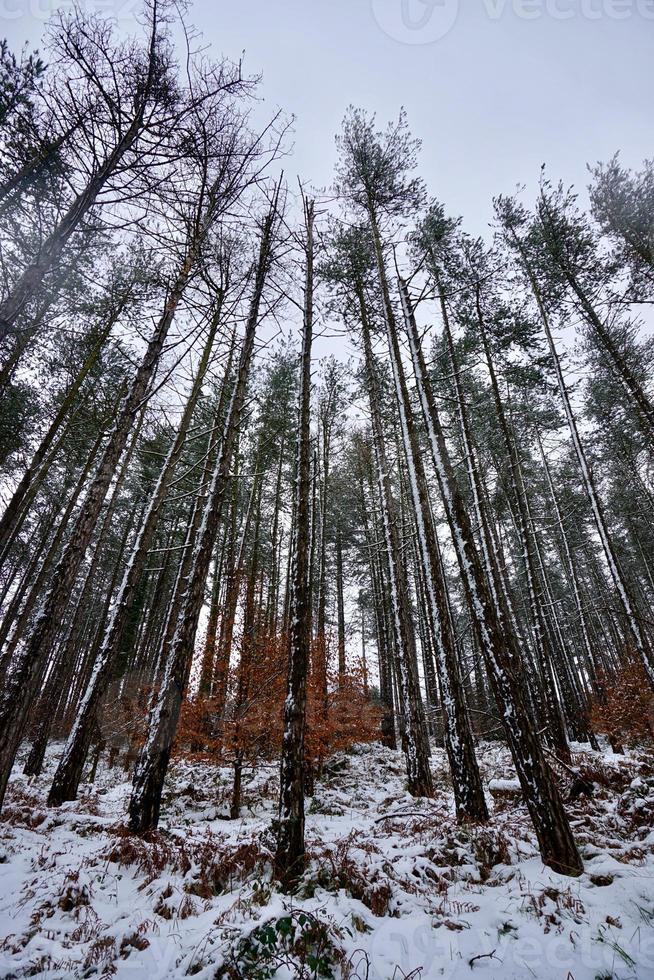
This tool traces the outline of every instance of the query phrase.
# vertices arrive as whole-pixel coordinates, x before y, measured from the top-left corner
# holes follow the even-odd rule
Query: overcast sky
[[[450,211],[463,214],[469,231],[481,233],[490,219],[490,200],[495,193],[511,191],[518,182],[535,187],[542,162],[547,163],[551,176],[585,187],[587,163],[606,159],[619,148],[627,165],[635,165],[653,153],[654,53],[654,0],[458,0],[284,0],[194,0],[188,15],[215,51],[236,58],[244,49],[246,69],[263,73],[262,93],[271,109],[280,106],[296,116],[294,158],[286,168],[319,186],[330,183],[335,152],[333,138],[349,102],[375,111],[383,122],[405,105],[413,132],[424,140],[420,168],[431,192],[445,202]],[[13,44],[38,42],[48,11],[56,0],[0,0],[5,32]],[[93,0],[97,9],[117,15],[122,28],[127,30],[139,0]]]
[[[544,161],[554,177],[585,186],[586,165],[621,149],[625,162],[635,165],[653,153],[654,53],[654,3],[650,3],[648,20],[634,7],[624,6],[630,17],[614,20],[612,4],[548,4],[549,10],[576,10],[574,17],[559,21],[537,4],[516,5],[496,3],[465,0],[458,12],[455,0],[426,5],[419,0],[251,0],[216,5],[201,0],[195,4],[195,20],[207,36],[228,53],[245,46],[249,66],[263,70],[265,98],[291,109],[297,116],[295,166],[301,174],[320,184],[330,181],[334,155],[333,137],[348,103],[376,110],[383,121],[396,114],[400,105],[406,106],[412,131],[423,139],[421,170],[431,190],[453,211],[464,214],[469,229],[480,233],[490,217],[490,197],[521,182],[535,184]],[[423,29],[404,26],[403,9],[415,23],[427,19]],[[447,27],[455,15],[456,20],[444,37],[430,38]],[[523,14],[540,10],[539,19],[526,19]],[[592,21],[587,14],[603,10],[602,16]]]

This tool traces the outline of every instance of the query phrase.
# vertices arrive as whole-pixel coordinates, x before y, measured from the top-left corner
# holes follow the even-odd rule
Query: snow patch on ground
[[[33,784],[15,773],[0,826],[0,977],[202,978],[342,976],[369,980],[459,978],[645,978],[654,977],[654,766],[648,757],[600,755],[575,744],[574,762],[594,788],[593,797],[580,796],[568,806],[587,870],[579,879],[566,878],[543,867],[519,792],[489,798],[492,820],[484,827],[458,827],[444,753],[435,748],[432,759],[436,798],[416,800],[406,793],[402,754],[374,745],[331,759],[307,806],[308,869],[297,897],[280,894],[271,877],[278,767],[265,765],[245,775],[243,818],[227,821],[232,771],[205,763],[175,762],[167,779],[160,830],[143,841],[123,828],[130,783],[122,770],[100,768],[95,785],[85,785],[80,800],[53,810],[44,803],[58,752],[50,753],[43,776]],[[485,787],[518,789],[507,750],[487,742],[478,751]]]

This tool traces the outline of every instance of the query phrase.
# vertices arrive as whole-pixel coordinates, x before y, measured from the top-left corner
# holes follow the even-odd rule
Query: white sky
[[[236,0],[226,3],[196,0],[190,16],[213,45],[233,57],[244,47],[248,68],[263,71],[266,102],[284,107],[297,116],[294,159],[289,167],[318,186],[331,183],[334,154],[333,139],[348,103],[376,111],[383,123],[405,105],[412,131],[424,141],[420,169],[431,193],[443,200],[450,211],[464,215],[467,229],[481,234],[490,218],[492,195],[511,191],[518,182],[536,186],[541,163],[547,163],[551,176],[585,187],[587,163],[606,159],[619,148],[626,164],[635,165],[653,152],[654,40],[654,0],[638,7],[627,0],[542,0],[513,0],[461,0],[456,21],[447,35],[430,43],[404,43],[385,34],[380,22],[396,37],[428,41],[457,12],[457,1],[408,0]],[[415,24],[423,16],[429,18],[423,30],[407,30],[402,21],[402,5]],[[575,11],[570,19],[559,20],[546,10]],[[619,21],[614,16],[621,3],[628,17]],[[539,12],[538,19],[524,19],[525,11]],[[488,11],[504,12],[494,20]]]
[[[424,141],[420,170],[432,194],[442,199],[451,212],[464,214],[467,230],[482,234],[491,216],[490,198],[523,182],[535,188],[541,163],[546,162],[551,176],[585,188],[587,163],[606,159],[619,148],[626,164],[634,166],[653,153],[654,39],[654,0],[228,0],[193,0],[187,18],[199,28],[216,56],[221,52],[235,59],[244,49],[246,69],[264,73],[262,92],[270,109],[280,106],[296,116],[294,156],[286,172],[320,186],[331,183],[334,155],[333,137],[349,102],[378,112],[381,123],[396,115],[400,105],[406,106],[412,131]],[[38,43],[48,11],[59,5],[56,0],[0,0],[0,29],[14,45]],[[139,0],[83,0],[83,5],[116,16],[123,30],[131,30]]]

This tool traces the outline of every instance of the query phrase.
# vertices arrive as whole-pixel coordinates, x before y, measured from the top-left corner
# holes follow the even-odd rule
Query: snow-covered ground
[[[56,755],[51,755],[42,777],[32,785],[16,773],[0,826],[0,977],[16,977],[225,978],[349,977],[370,980],[453,978],[560,978],[564,980],[654,977],[654,766],[649,758],[576,753],[575,760],[596,783],[592,800],[582,796],[569,806],[587,873],[572,880],[551,872],[541,864],[506,749],[485,743],[479,753],[485,783],[493,785],[493,817],[487,827],[457,827],[443,753],[436,749],[432,758],[437,798],[417,801],[405,793],[402,756],[374,745],[332,759],[307,808],[309,868],[297,897],[281,895],[272,882],[271,869],[277,776],[274,765],[246,775],[242,820],[227,821],[231,771],[202,763],[176,762],[169,775],[160,831],[146,841],[128,835],[123,827],[129,783],[121,769],[100,768],[96,784],[85,787],[81,800],[54,811],[44,801]]]

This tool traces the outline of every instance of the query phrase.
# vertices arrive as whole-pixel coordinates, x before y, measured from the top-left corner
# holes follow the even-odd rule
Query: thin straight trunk
[[[251,692],[251,677],[254,660],[254,649],[256,638],[256,623],[255,594],[259,565],[259,550],[261,511],[261,491],[263,479],[254,480],[258,488],[257,492],[250,559],[244,602],[242,640],[238,668],[238,676],[232,714],[234,729],[232,738],[236,746],[236,752],[233,764],[234,772],[233,790],[230,812],[231,819],[237,819],[240,815],[241,781],[243,751],[240,742],[243,718]]]
[[[206,636],[201,661],[201,669],[198,690],[198,697],[202,699],[209,697],[212,689],[215,665],[216,639],[220,606],[220,599],[222,583],[220,572],[220,558],[216,551],[213,563],[213,577]]]
[[[214,694],[217,704],[216,713],[221,720],[225,711],[236,614],[245,561],[247,542],[255,505],[259,492],[260,477],[255,476],[251,488],[240,534],[227,574],[226,587],[223,608],[215,675]],[[235,533],[235,523],[233,529]]]
[[[416,541],[414,565],[415,569],[414,577],[418,618],[419,635],[422,657],[426,699],[429,709],[427,715],[430,732],[433,736],[436,732],[434,721],[438,715],[440,704],[439,692],[436,669],[435,644],[425,612],[428,604],[427,591],[424,579],[424,572],[420,560]]]
[[[78,649],[83,649],[83,644],[74,642],[83,637],[83,633],[74,622],[67,639],[57,652],[42,699],[41,718],[24,770],[27,775],[40,775],[51,731],[57,719],[57,705],[68,704],[77,705],[77,697],[71,698],[70,683],[75,671],[75,655]],[[136,510],[133,506],[129,521],[126,521],[122,538],[114,564],[114,569],[111,581],[106,591],[102,612],[88,659],[92,663],[98,641],[116,586],[128,540],[133,528]],[[81,598],[76,613],[83,607]],[[94,576],[90,575],[87,580],[93,582]]]
[[[269,605],[267,631],[271,637],[276,635],[278,615],[278,599],[280,572],[279,564],[280,560],[280,528],[281,494],[283,466],[285,444],[282,436],[279,452],[279,459],[275,490],[274,512],[271,536],[272,553],[271,558],[271,572],[268,605]]]
[[[166,548],[162,565],[158,571],[151,597],[139,620],[138,634],[130,646],[128,655],[119,659],[114,671],[114,676],[122,676],[130,672],[138,671],[145,680],[145,684],[153,685],[156,671],[156,652],[159,648],[166,623],[166,615],[174,581],[173,571],[174,565],[174,553],[172,546],[178,531],[179,523],[176,519],[173,526],[164,540]]]
[[[427,599],[426,611],[438,669],[445,722],[445,743],[452,779],[458,820],[484,821],[489,818],[475,753],[474,740],[459,667],[457,650],[448,607],[447,594],[429,499],[426,476],[401,356],[394,315],[392,311],[380,247],[378,243],[378,266],[384,299],[386,330],[400,420],[402,439],[409,476],[409,483],[416,523],[418,547]]]
[[[270,262],[277,207],[277,194],[264,225],[253,289],[239,361],[236,380],[224,423],[224,435],[217,454],[199,529],[193,550],[190,570],[185,586],[184,598],[164,668],[164,674],[157,700],[150,714],[145,742],[139,756],[135,770],[129,807],[129,825],[133,831],[144,832],[157,826],[163,786],[193,656],[196,631],[204,599],[205,584],[229,482],[229,472],[242,413],[253,354],[261,301]]]
[[[373,539],[365,493],[363,474],[359,473],[359,483],[366,549],[369,557],[369,567],[374,609],[379,675],[379,689],[381,705],[384,709],[381,721],[382,744],[391,749],[396,749],[396,740],[394,719],[389,642],[386,626],[386,619],[384,599],[385,595],[376,544]]]
[[[538,571],[543,590],[545,624],[550,636],[549,645],[552,655],[551,667],[553,681],[560,692],[559,701],[566,727],[577,741],[586,741],[587,734],[584,721],[585,706],[581,697],[576,678],[572,669],[573,658],[568,645],[564,639],[555,599],[551,588],[550,577],[543,555],[541,544],[529,503],[527,507],[531,536],[534,543]]]
[[[536,436],[540,455],[546,477],[549,492],[556,518],[559,539],[562,547],[567,576],[571,585],[577,614],[581,630],[583,646],[587,663],[592,666],[593,660],[593,653],[585,609],[581,597],[580,585],[575,562],[573,558],[558,498],[554,487],[549,464],[542,443],[540,433],[536,429]]]
[[[311,356],[313,332],[314,248],[314,201],[304,199],[305,232],[305,268],[302,343],[298,405],[295,486],[295,508],[292,547],[290,618],[288,658],[287,694],[284,706],[283,735],[280,769],[279,819],[275,857],[276,872],[285,888],[292,889],[304,870],[305,855],[304,824],[305,759],[304,748],[306,717],[306,685],[311,653],[312,625],[310,561],[310,539],[311,447],[310,424],[311,392]]]
[[[136,419],[141,410],[159,363],[166,337],[194,265],[195,253],[188,253],[169,295],[164,312],[157,324],[129,390],[119,408],[117,419],[92,482],[82,504],[73,529],[55,570],[50,585],[21,654],[20,661],[0,699],[0,806],[3,801],[7,783],[24,731],[28,711],[42,678],[49,654],[114,473]]]
[[[115,564],[111,580],[106,590],[104,602],[99,616],[91,624],[90,634],[91,640],[87,649],[83,654],[83,658],[76,687],[72,690],[67,703],[67,709],[69,713],[73,712],[75,718],[80,700],[87,686],[92,670],[97,659],[98,651],[104,635],[107,620],[116,591],[119,579],[124,569],[123,558],[134,526],[138,527],[139,521],[143,518],[144,507],[137,513],[136,509],[132,508],[129,520],[125,522],[125,528],[119,549],[118,558]],[[96,733],[99,728],[96,723]]]
[[[568,764],[571,760],[569,746],[553,675],[553,656],[544,620],[541,599],[542,590],[537,571],[535,557],[535,548],[528,517],[528,501],[517,442],[506,415],[482,310],[480,290],[477,285],[476,298],[477,323],[482,341],[497,416],[509,462],[510,484],[508,488],[517,510],[516,525],[526,576],[528,600],[539,670],[540,684],[545,699],[544,710],[544,719],[551,748]],[[454,369],[459,403],[463,405],[460,381],[444,292],[440,279],[435,271],[436,280],[449,350]]]
[[[641,627],[638,614],[628,588],[610,536],[602,502],[599,496],[580,436],[550,325],[549,319],[538,284],[521,242],[516,233],[512,232],[512,240],[520,256],[535,298],[555,371],[558,387],[586,493],[590,502],[595,522],[611,577],[622,607],[627,631],[636,652],[641,660],[651,686],[654,687],[654,657]]]
[[[337,625],[338,647],[338,665],[339,683],[342,684],[346,671],[345,625],[344,600],[343,562],[342,547],[342,538],[340,529],[338,527],[336,537],[336,580],[337,602]]]
[[[510,631],[502,625],[501,610],[494,604],[488,580],[477,549],[467,507],[454,473],[421,348],[419,335],[406,283],[400,279],[399,287],[415,376],[433,461],[462,577],[465,581],[470,610],[487,671],[528,810],[533,823],[544,863],[562,874],[577,875],[584,870],[558,790],[521,691],[522,670],[520,652]]]
[[[89,610],[93,605],[93,593],[98,583],[98,570],[105,555],[105,548],[113,523],[115,512],[136,444],[138,440],[143,419],[142,414],[131,439],[129,448],[125,453],[94,546],[92,555],[80,589],[72,619],[65,637],[62,641],[53,659],[57,669],[50,672],[55,683],[59,682],[62,689],[69,681],[74,668],[75,656],[83,631],[84,621],[88,618]],[[46,730],[42,735],[47,740],[49,733],[49,725],[47,720],[42,727]],[[127,522],[126,527],[130,527],[132,522]]]
[[[329,416],[326,409],[322,422],[321,440],[322,450],[322,480],[320,518],[321,522],[320,535],[320,547],[316,628],[316,634],[319,641],[326,647],[326,610],[327,588],[326,563],[328,506],[331,453],[331,428]]]
[[[399,656],[394,619],[392,580],[387,543],[387,537],[383,517],[383,502],[381,498],[381,486],[378,478],[379,468],[374,439],[375,439],[374,428],[372,432],[373,440],[374,483],[370,487],[372,505],[372,520],[379,546],[378,557],[378,568],[381,591],[381,604],[384,620],[387,651],[388,688],[393,720],[396,720],[402,748],[404,749],[405,717],[398,686],[399,664]]]
[[[531,652],[522,634],[515,608],[502,542],[493,523],[488,516],[491,508],[487,486],[480,472],[479,454],[476,447],[472,432],[466,426],[465,441],[465,448],[468,464],[468,482],[471,488],[474,511],[479,529],[480,555],[489,585],[492,600],[499,613],[503,629],[511,631],[514,644],[519,650],[524,651],[523,663],[526,670],[532,670]],[[461,414],[465,417],[465,409]]]
[[[292,529],[289,535],[289,544],[287,550],[285,585],[282,621],[282,635],[288,635],[290,624],[290,614],[292,583],[291,580],[291,566],[293,553],[292,548]],[[295,495],[294,493],[291,515],[290,525],[291,529],[295,526]]]
[[[145,514],[117,595],[112,607],[106,630],[90,680],[55,774],[49,795],[49,805],[56,806],[67,800],[75,799],[84,763],[96,724],[95,718],[99,704],[107,689],[132,608],[137,588],[143,574],[149,550],[176,467],[180,458],[210,360],[220,317],[218,311],[212,320],[195,379],[174,440],[158,478]],[[226,375],[227,380],[232,353],[230,350]]]
[[[377,377],[364,298],[360,291],[359,296],[359,308],[366,368],[366,379],[372,419],[374,452],[390,585],[391,616],[395,645],[397,677],[400,694],[400,709],[402,720],[402,742],[407,768],[408,791],[414,796],[433,796],[433,785],[428,756],[428,741],[423,707],[420,696],[415,645],[415,633],[411,615],[406,567],[400,544],[398,518],[389,478],[390,472],[381,424],[381,409]]]
[[[319,537],[318,514],[319,463],[317,449],[314,448],[313,453],[311,476],[311,494],[310,527],[309,566],[309,577],[312,602],[316,584],[316,556],[318,549]],[[313,610],[312,612],[312,624],[313,622]]]
[[[167,608],[163,642],[159,654],[160,668],[164,669],[175,634],[185,601],[188,582],[193,572],[193,564],[195,549],[202,523],[205,505],[209,495],[207,489],[210,485],[223,437],[224,407],[223,400],[229,394],[225,385],[222,390],[218,408],[214,415],[214,424],[208,437],[201,478],[193,496],[193,503],[187,518],[184,542],[181,548],[181,559],[178,564],[173,588]],[[238,453],[236,448],[231,457],[238,459]],[[239,443],[237,435],[235,446]]]
[[[363,693],[367,696],[369,692],[367,657],[367,643],[365,615],[365,608],[360,594],[359,599],[361,622],[361,653],[362,671]]]
[[[313,647],[312,670],[317,679],[319,691],[320,719],[323,732],[327,733],[329,708],[328,673],[329,664],[328,659],[329,651],[326,630],[327,576],[327,509],[330,463],[330,439],[331,427],[326,414],[321,420],[322,480],[320,490],[318,557],[315,641]],[[322,767],[324,745],[322,743],[318,768]]]

